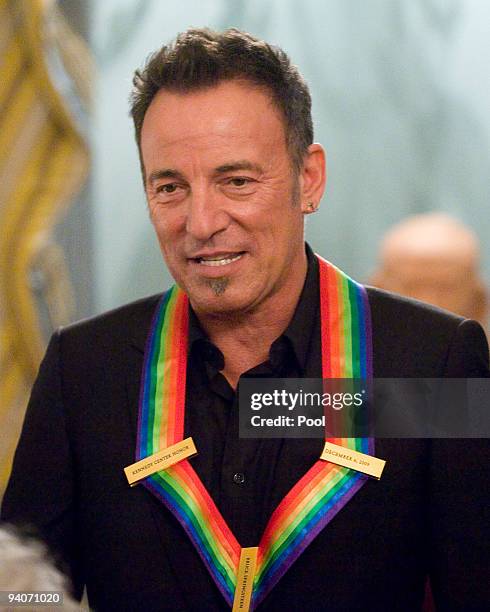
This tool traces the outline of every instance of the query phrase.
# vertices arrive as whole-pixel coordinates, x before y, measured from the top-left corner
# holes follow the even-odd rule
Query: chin
[[[202,295],[198,298],[189,297],[194,310],[199,314],[214,315],[222,315],[242,312],[247,309],[244,304],[237,300],[228,299],[224,295],[220,296],[215,296],[204,298]]]
[[[247,311],[250,307],[250,299],[247,299],[248,296],[240,295],[230,287],[224,289],[218,285],[214,289],[206,286],[206,290],[192,291],[187,292],[194,310],[198,313],[213,315],[213,314],[220,315],[239,313]]]

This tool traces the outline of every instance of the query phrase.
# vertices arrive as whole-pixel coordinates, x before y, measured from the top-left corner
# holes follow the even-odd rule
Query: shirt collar
[[[308,244],[305,245],[308,263],[308,267],[304,285],[296,308],[292,318],[288,326],[283,334],[290,342],[293,348],[301,370],[304,371],[306,364],[316,320],[319,312],[319,272],[318,261],[312,250]]]

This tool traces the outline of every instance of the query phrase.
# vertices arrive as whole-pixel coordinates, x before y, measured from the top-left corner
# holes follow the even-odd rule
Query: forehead
[[[190,147],[194,149],[215,147],[233,148],[237,146],[253,146],[260,149],[285,143],[284,125],[281,114],[268,93],[252,84],[240,81],[228,81],[215,86],[185,93],[163,90],[159,91],[148,108],[143,123],[141,135],[141,147],[144,158],[152,151],[164,149],[168,147]]]

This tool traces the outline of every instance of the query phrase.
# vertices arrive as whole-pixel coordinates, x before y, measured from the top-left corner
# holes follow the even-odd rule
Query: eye
[[[239,176],[226,177],[223,182],[223,186],[232,190],[241,191],[247,191],[252,188],[257,181],[254,178]]]
[[[235,187],[242,187],[249,184],[252,180],[247,178],[241,177],[234,177],[230,179],[229,180],[229,184]]]
[[[187,192],[187,185],[180,182],[171,182],[156,184],[153,188],[150,197],[160,203],[167,203],[180,201],[184,197]]]
[[[159,193],[171,194],[175,192],[179,186],[175,183],[170,183],[168,184],[161,185],[156,188],[156,192]]]
[[[224,194],[231,198],[245,198],[251,196],[255,193],[257,186],[257,179],[246,176],[226,176],[219,183]]]

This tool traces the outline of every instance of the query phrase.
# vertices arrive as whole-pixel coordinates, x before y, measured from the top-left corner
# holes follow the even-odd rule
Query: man
[[[488,321],[488,299],[487,290],[480,274],[480,247],[476,235],[467,227],[456,219],[444,213],[437,212],[415,215],[405,219],[388,230],[380,245],[378,269],[371,276],[370,283],[377,287],[415,298],[477,321],[485,328]]]
[[[86,583],[90,605],[99,610],[229,610],[241,549],[259,546],[258,573],[274,558],[252,600],[263,610],[419,610],[428,573],[441,609],[482,610],[488,602],[487,506],[478,493],[483,491],[486,442],[460,442],[376,440],[376,455],[388,461],[380,482],[320,459],[323,440],[239,439],[236,388],[241,377],[317,377],[341,370],[347,360],[380,377],[487,376],[487,345],[479,325],[370,288],[368,292],[313,255],[303,240],[304,216],[316,210],[326,182],[324,150],[313,142],[308,88],[283,52],[236,30],[219,33],[191,29],[151,58],[144,70],[136,75],[132,109],[149,209],[166,263],[180,287],[55,333],[33,392],[3,509],[4,519],[34,522],[67,563],[78,590]],[[199,453],[130,487],[122,469],[186,437],[192,437]],[[334,346],[339,320],[357,337],[359,357],[348,357],[339,342]],[[336,282],[348,286],[353,302],[335,312]],[[317,491],[323,506],[312,505],[308,491]],[[302,519],[291,530],[289,518]],[[357,309],[356,321],[345,316]]]

